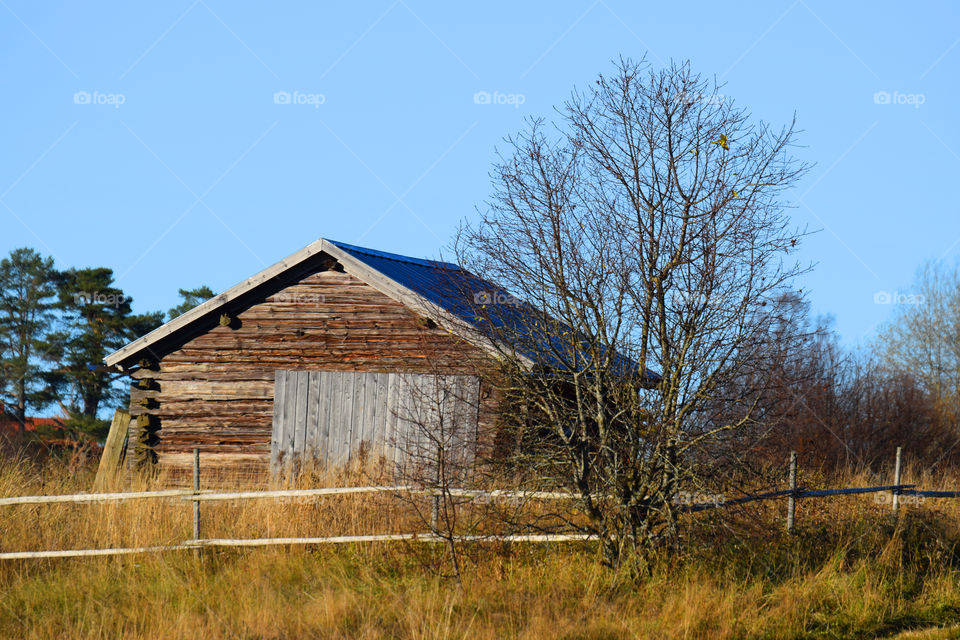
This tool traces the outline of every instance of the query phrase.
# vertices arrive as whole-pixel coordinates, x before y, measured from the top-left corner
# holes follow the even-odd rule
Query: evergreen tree
[[[23,436],[28,409],[40,409],[48,404],[52,398],[42,363],[50,356],[50,334],[54,316],[57,291],[54,285],[57,275],[52,258],[45,258],[31,248],[17,248],[0,262],[0,402],[6,417],[17,422],[19,434]]]
[[[175,307],[171,308],[168,312],[168,320],[172,320],[188,311],[216,295],[208,286],[203,285],[193,289],[188,290],[180,288],[178,292],[183,301]]]
[[[99,418],[99,410],[122,404],[130,391],[119,382],[126,374],[106,368],[101,362],[106,355],[163,323],[163,312],[134,314],[131,307],[132,299],[113,284],[113,271],[108,268],[69,269],[61,274],[58,281],[59,307],[61,314],[61,326],[55,337],[56,355],[59,367],[49,375],[58,393],[58,401],[68,417],[67,426],[95,437],[104,437],[109,423]]]

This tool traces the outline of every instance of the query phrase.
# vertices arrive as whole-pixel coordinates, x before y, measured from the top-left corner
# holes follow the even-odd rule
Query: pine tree
[[[119,383],[125,374],[105,368],[101,362],[106,355],[163,323],[163,312],[134,314],[131,307],[132,299],[114,285],[112,269],[106,268],[69,269],[59,275],[58,288],[61,323],[55,338],[58,367],[50,376],[58,395],[58,401],[68,417],[66,426],[99,438],[105,435],[109,423],[98,416],[101,409],[122,404],[129,391]]]
[[[168,312],[168,320],[172,320],[197,306],[203,302],[215,296],[215,293],[207,286],[203,285],[193,289],[179,289],[178,292],[183,301],[175,307],[171,308]]]
[[[0,262],[0,399],[6,415],[18,424],[18,432],[22,436],[25,430],[25,422],[28,409],[41,409],[51,401],[52,397],[43,363],[50,357],[50,334],[53,322],[57,291],[54,283],[58,277],[52,258],[45,258],[31,248],[17,248]]]

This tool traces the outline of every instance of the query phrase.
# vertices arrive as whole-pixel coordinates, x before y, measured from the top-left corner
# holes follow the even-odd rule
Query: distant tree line
[[[17,248],[0,262],[0,422],[14,423],[22,438],[29,414],[53,409],[63,417],[64,427],[77,436],[98,439],[104,437],[109,422],[101,418],[105,410],[125,404],[129,389],[121,382],[125,374],[103,366],[104,356],[159,326],[168,318],[176,317],[214,294],[208,287],[178,291],[184,302],[165,313],[159,311],[136,314],[132,307],[133,299],[114,283],[113,269],[103,267],[58,269],[53,260],[30,248]]]
[[[901,445],[909,457],[930,467],[960,462],[960,385],[960,273],[946,264],[931,263],[923,267],[911,290],[917,292],[916,304],[899,305],[871,343],[855,348],[843,348],[832,326],[832,318],[812,318],[809,303],[797,294],[781,299],[773,339],[765,340],[761,358],[730,383],[756,406],[750,425],[723,443],[729,461],[781,464],[790,450],[804,454],[805,464],[828,471],[853,468],[878,470],[890,464],[892,451]],[[717,405],[711,419],[720,422],[728,417]],[[747,458],[741,455],[746,447],[753,451]]]

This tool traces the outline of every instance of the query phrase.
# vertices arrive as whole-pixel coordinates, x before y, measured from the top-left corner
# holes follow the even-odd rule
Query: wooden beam
[[[100,490],[112,483],[123,462],[128,429],[131,418],[129,413],[121,409],[116,409],[102,453],[94,484],[94,491]]]

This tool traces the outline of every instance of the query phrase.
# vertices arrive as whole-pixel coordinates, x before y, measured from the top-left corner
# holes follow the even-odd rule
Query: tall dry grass
[[[572,638],[748,638],[881,637],[917,629],[948,628],[960,620],[960,503],[947,500],[905,505],[899,521],[891,520],[889,505],[863,496],[800,502],[796,535],[784,533],[782,501],[691,517],[683,524],[684,553],[656,560],[650,574],[638,580],[600,566],[595,547],[580,544],[514,545],[487,544],[464,547],[462,587],[449,578],[442,546],[392,544],[203,551],[201,559],[188,552],[105,558],[0,562],[0,636],[38,638]],[[190,503],[175,500],[83,505],[39,505],[0,507],[0,551],[172,544],[190,537]],[[252,501],[203,504],[203,537],[319,536],[404,531],[423,525],[414,516],[371,495],[303,502]],[[21,460],[0,465],[0,495],[53,494],[89,490],[93,471],[48,464],[38,466]],[[809,483],[855,486],[874,483],[878,478],[863,474],[842,478],[807,478]],[[925,488],[960,488],[959,475],[943,472],[922,478]],[[305,478],[301,482],[354,482],[358,478]],[[920,481],[923,469],[908,469],[905,482]],[[142,479],[136,488],[153,487]]]

